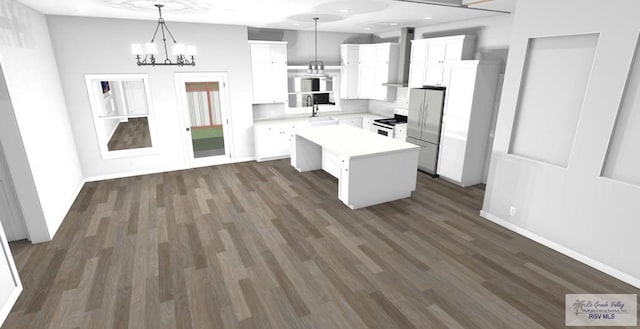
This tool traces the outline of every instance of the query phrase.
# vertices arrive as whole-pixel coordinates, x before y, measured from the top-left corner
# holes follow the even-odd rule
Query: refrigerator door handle
[[[420,114],[420,119],[419,124],[420,130],[422,130],[423,125],[424,113],[424,109],[422,101],[419,108],[421,113]],[[421,134],[421,132],[420,131],[420,136]]]
[[[426,126],[427,121],[428,109],[429,103],[427,102],[423,108],[423,113],[421,123],[421,128],[425,128]]]

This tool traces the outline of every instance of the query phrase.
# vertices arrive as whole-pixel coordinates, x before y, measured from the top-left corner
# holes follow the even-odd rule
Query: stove
[[[375,129],[374,133],[375,132],[381,135],[386,136],[393,138],[394,136],[394,132],[396,125],[401,125],[407,123],[407,110],[400,109],[396,109],[395,113],[393,118],[375,119],[373,124]]]

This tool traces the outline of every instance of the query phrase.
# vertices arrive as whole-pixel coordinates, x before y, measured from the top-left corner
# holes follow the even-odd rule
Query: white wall
[[[232,154],[235,159],[250,157],[254,154],[252,128],[250,57],[246,27],[235,26],[166,22],[174,36],[180,42],[196,45],[198,49],[197,66],[193,67],[138,67],[130,53],[130,43],[142,43],[148,40],[156,25],[154,21],[127,20],[58,16],[47,16],[48,22],[73,129],[83,170],[87,179],[121,175],[129,173],[161,171],[185,168],[188,164],[185,157],[187,145],[183,144],[185,129],[180,122],[180,116],[175,93],[174,72],[228,72],[230,101],[234,146]],[[159,154],[137,157],[102,160],[96,135],[84,80],[84,74],[110,73],[145,73],[149,75],[151,99],[158,136],[152,143],[159,146]]]
[[[278,29],[249,28],[249,40],[279,41],[287,41],[287,55],[289,65],[306,65],[315,58],[315,40],[313,31],[282,30]],[[343,33],[335,32],[324,32],[318,31],[318,60],[324,61],[325,65],[340,65],[340,45],[348,43],[361,44],[372,43],[372,34]]]
[[[0,17],[4,22],[0,31],[0,55],[10,98],[14,113],[9,113],[11,109],[3,106],[0,135],[6,151],[10,169],[25,218],[30,237],[33,242],[48,241],[54,235],[76,197],[83,182],[83,175],[78,158],[48,30],[45,18],[42,14],[11,0],[6,0],[1,3]]]
[[[592,0],[519,0],[514,23],[502,97],[498,119],[484,206],[483,215],[513,229],[529,235],[591,265],[640,287],[640,263],[638,259],[640,223],[640,187],[600,177],[637,41],[640,25],[637,15],[640,10],[640,2],[634,0],[604,1]],[[508,154],[524,67],[528,38],[550,36],[582,34],[599,33],[600,35],[568,166],[564,168],[530,160]],[[509,217],[510,206],[518,208],[515,216]]]

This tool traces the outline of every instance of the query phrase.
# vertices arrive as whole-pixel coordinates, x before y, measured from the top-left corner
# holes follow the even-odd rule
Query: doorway
[[[227,78],[226,73],[175,73],[176,88],[184,130],[186,154],[191,165],[195,167],[219,164],[231,162],[232,157],[231,150],[231,141],[230,116],[228,103]]]
[[[14,186],[8,168],[8,167],[2,146],[0,143],[0,222],[4,228],[6,235],[8,241],[13,241],[27,239],[29,238],[25,225],[24,220],[18,201]]]

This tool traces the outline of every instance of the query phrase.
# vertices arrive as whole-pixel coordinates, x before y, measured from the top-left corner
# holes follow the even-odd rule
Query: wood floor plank
[[[564,295],[568,293],[623,293],[640,294],[639,290],[479,217],[484,191],[482,185],[464,189],[419,173],[416,190],[410,198],[352,211],[337,200],[337,179],[323,171],[298,173],[286,159],[259,163],[250,162],[86,183],[52,242],[33,245],[21,240],[10,244],[25,289],[1,328],[245,328],[433,328],[478,329],[491,328],[564,328]]]

